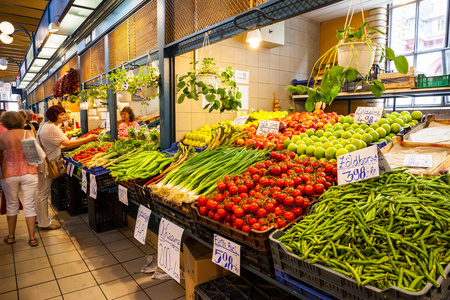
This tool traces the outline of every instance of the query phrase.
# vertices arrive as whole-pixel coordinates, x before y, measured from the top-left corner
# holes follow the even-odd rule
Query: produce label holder
[[[85,194],[87,191],[87,181],[86,172],[83,168],[82,173],[82,184],[81,189]]]
[[[75,168],[74,164],[70,163],[70,175],[69,173],[70,177],[73,177],[74,168]]]
[[[89,196],[94,199],[97,199],[97,187],[96,176],[94,174],[90,174],[90,191]]]
[[[230,124],[233,125],[244,125],[248,119],[250,117],[247,115],[245,116],[239,116]]]
[[[135,225],[134,238],[144,245],[146,244],[146,238],[148,226],[148,224],[152,211],[146,207],[142,205],[139,206],[139,207]]]
[[[383,107],[358,107],[355,113],[354,119],[355,123],[364,124],[372,124],[377,123],[379,119],[383,117],[383,113],[385,115]]]
[[[170,276],[180,284],[180,256],[181,242],[184,229],[176,225],[164,218],[162,218],[159,225],[158,244],[158,266],[163,270]]]
[[[119,184],[118,187],[118,191],[119,201],[128,206],[129,205],[128,201],[128,197],[127,188]]]
[[[392,170],[378,147],[375,145],[363,149],[338,156],[337,160],[338,174],[338,185],[342,185],[354,182],[356,182],[372,178],[377,177],[382,173]]]
[[[406,154],[403,161],[403,166],[408,167],[419,167],[428,168],[432,167],[432,155],[424,155]]]
[[[279,121],[261,120],[260,121],[256,134],[257,135],[267,135],[270,133],[278,133],[279,129],[280,123]]]
[[[241,250],[241,246],[235,243],[216,234],[214,234],[213,254],[212,258],[212,262],[213,262],[234,273],[240,276],[240,264]]]

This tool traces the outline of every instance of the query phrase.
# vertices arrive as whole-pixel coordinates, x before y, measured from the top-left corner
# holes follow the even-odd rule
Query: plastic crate
[[[258,276],[252,273],[241,270],[241,277],[233,274],[206,282],[199,285],[195,286],[195,300],[249,300],[253,299],[262,300],[289,300],[298,299],[293,295],[288,293]]]
[[[307,261],[300,260],[298,256],[288,251],[286,248],[278,239],[287,233],[277,230],[270,235],[270,240],[274,264],[275,268],[293,277],[333,296],[339,299],[364,300],[375,299],[391,299],[414,300],[425,300],[446,299],[447,298],[440,298],[446,294],[450,284],[450,264],[445,268],[446,280],[441,275],[437,281],[441,286],[436,287],[429,283],[420,292],[410,292],[397,287],[390,287],[383,290],[368,285],[362,286],[358,286],[356,281],[340,273],[318,264],[312,264]]]
[[[135,191],[135,187],[134,182],[133,180],[124,181],[118,180],[114,177],[113,178],[112,176],[113,180],[115,180],[116,184],[119,184],[134,192]]]
[[[66,184],[65,184],[67,175],[52,180],[51,189],[51,203],[58,211],[65,210],[67,206],[67,201],[65,189],[66,188]]]
[[[177,153],[178,149],[178,144],[181,142],[176,142],[172,144],[171,147],[161,152],[169,156],[173,156]],[[197,153],[199,153],[203,151],[208,147],[206,146],[205,146],[201,148],[195,147],[193,147]],[[187,145],[183,143],[183,145],[187,146],[189,145]]]
[[[105,167],[97,166],[99,167],[95,167],[88,169],[90,168],[85,167],[83,168],[87,173],[92,174],[97,176],[100,175],[107,174],[111,172],[110,170],[103,168]]]
[[[140,194],[137,194],[138,198],[138,203],[143,205],[145,206],[156,213],[156,209],[153,200],[148,196],[144,196]]]
[[[166,205],[159,201],[153,201],[154,208],[156,213],[162,217],[166,219],[187,230],[196,235],[198,234],[197,225],[191,213],[183,213],[179,211],[181,210],[176,210],[172,207]]]
[[[118,199],[117,189],[116,188],[106,191],[97,191],[97,199],[94,199],[88,196],[88,208],[89,226],[97,232],[101,232],[124,226],[126,225],[126,216],[123,209],[123,205]]]
[[[300,294],[305,296],[309,299],[314,300],[331,300],[333,299],[315,290],[314,289],[299,282],[292,277],[285,273],[275,268],[276,280],[281,283],[287,286]]]
[[[109,173],[105,174],[96,176],[97,186],[98,190],[100,190],[110,188],[116,186],[116,183]]]
[[[66,190],[67,204],[67,212],[72,216],[78,215],[84,213],[88,212],[87,195],[81,189],[81,184],[79,180],[74,177],[66,177],[67,186]]]
[[[257,231],[253,229],[248,233],[238,229],[228,226],[223,223],[210,218],[207,216],[201,215],[198,208],[194,202],[192,205],[193,214],[196,222],[205,226],[224,236],[238,241],[238,243],[247,245],[257,250],[261,251],[265,251],[270,250],[271,246],[270,247],[269,236],[275,229],[273,226],[264,231]],[[298,221],[305,215],[307,215],[311,206],[315,202],[314,197],[306,208],[304,213],[300,216],[296,218],[285,226],[287,227],[294,223]]]
[[[150,193],[149,192],[143,185],[149,181],[151,179],[135,179],[134,181],[134,185],[136,193],[139,195],[146,197],[150,197]]]
[[[429,88],[433,87],[450,86],[450,75],[433,76],[427,77],[427,76],[423,74],[419,74],[418,77],[417,87],[420,88]]]
[[[272,256],[270,250],[266,251],[259,251],[251,247],[245,245],[241,245],[241,262],[271,277],[275,278],[275,273]],[[200,224],[197,224],[198,235],[202,240],[206,241],[213,245],[214,231]]]

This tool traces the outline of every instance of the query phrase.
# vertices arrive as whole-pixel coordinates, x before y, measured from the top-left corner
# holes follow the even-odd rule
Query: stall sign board
[[[171,222],[164,218],[162,218],[159,225],[158,246],[158,266],[163,270],[170,276],[180,284],[180,254],[181,242],[184,229]]]

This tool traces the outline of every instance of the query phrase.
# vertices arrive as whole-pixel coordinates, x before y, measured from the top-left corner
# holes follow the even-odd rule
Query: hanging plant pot
[[[116,91],[116,95],[117,101],[125,103],[127,103],[131,102],[131,95],[126,91]]]
[[[95,99],[94,101],[96,106],[99,107],[104,107],[106,102],[106,100],[100,99]]]
[[[365,42],[353,42],[352,45],[348,43],[344,43],[338,46],[338,64],[345,68],[351,67],[357,70],[364,76],[366,76],[370,70],[374,61],[375,53]]]
[[[198,74],[196,80],[197,83],[201,81],[207,85],[211,85],[215,88],[219,87],[218,86],[218,76],[215,74]]]
[[[79,104],[80,110],[88,110],[89,108],[89,102],[80,102]]]
[[[141,87],[141,89],[143,97],[150,98],[155,98],[157,96],[158,92],[158,87],[154,85],[147,87]]]

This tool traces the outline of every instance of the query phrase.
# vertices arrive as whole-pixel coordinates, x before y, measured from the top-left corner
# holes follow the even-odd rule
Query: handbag
[[[46,155],[45,158],[48,168],[48,177],[52,179],[55,179],[64,176],[66,172],[66,165],[61,154],[60,156],[57,160],[53,161],[48,160],[48,155]],[[41,139],[40,141],[40,136],[38,135],[39,142],[42,147]]]
[[[23,140],[22,138],[21,143],[24,155],[26,160],[29,165],[37,165],[42,164],[46,156],[45,152],[42,148],[37,142],[35,138],[32,136],[28,137],[30,138],[25,139],[27,131],[25,129]]]

